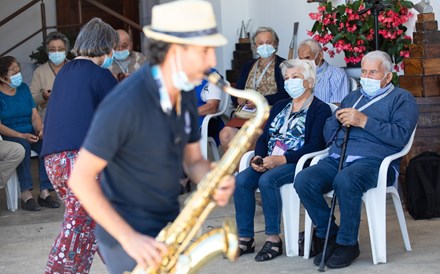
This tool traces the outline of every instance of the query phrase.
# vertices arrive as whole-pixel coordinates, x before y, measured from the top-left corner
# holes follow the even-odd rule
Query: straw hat
[[[153,39],[170,43],[193,45],[218,47],[226,44],[227,40],[222,34],[218,33],[213,9],[210,3],[202,0],[180,0],[154,6],[152,10],[152,24],[144,27],[143,30],[147,37]]]

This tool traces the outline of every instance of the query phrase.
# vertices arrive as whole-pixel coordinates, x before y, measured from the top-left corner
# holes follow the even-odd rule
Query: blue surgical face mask
[[[105,56],[104,62],[101,65],[101,67],[107,69],[112,65],[113,61],[113,56],[115,55],[113,55],[110,57],[106,55]]]
[[[361,85],[363,90],[368,96],[373,97],[381,90],[381,85],[380,87],[381,82],[387,75],[386,73],[385,75],[382,79],[378,80],[369,78],[365,78],[361,77],[360,82]]]
[[[11,82],[10,83],[6,83],[12,88],[16,88],[19,87],[22,83],[22,76],[20,72],[18,72],[18,73],[11,76],[9,76],[9,78]]]
[[[264,44],[257,47],[257,52],[261,58],[266,59],[270,57],[276,50],[272,45],[266,44]]]
[[[64,52],[49,52],[49,59],[53,64],[58,65],[62,63],[66,58],[66,53]]]
[[[286,91],[290,96],[290,97],[294,99],[298,98],[302,95],[304,94],[305,90],[303,83],[304,81],[303,79],[297,78],[293,79],[291,78],[284,81],[284,87]]]
[[[130,53],[128,49],[127,50],[119,51],[115,51],[114,53],[114,57],[116,60],[123,61],[127,59]]]
[[[175,57],[175,62],[172,62],[172,80],[173,84],[178,90],[189,91],[193,90],[197,84],[191,83],[182,68],[182,63],[180,53],[179,49],[178,51],[177,49]]]

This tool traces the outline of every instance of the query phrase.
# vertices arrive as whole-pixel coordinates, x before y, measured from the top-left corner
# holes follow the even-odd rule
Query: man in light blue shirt
[[[314,91],[314,95],[321,100],[327,103],[340,103],[345,96],[349,93],[349,83],[348,78],[343,69],[334,66],[325,61],[322,47],[318,42],[313,39],[307,39],[300,43],[298,50],[298,55],[300,59],[314,60],[317,67],[317,77]]]

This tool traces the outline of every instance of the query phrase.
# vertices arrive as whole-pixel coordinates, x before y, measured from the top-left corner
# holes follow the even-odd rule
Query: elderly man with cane
[[[317,234],[320,245],[324,246],[324,237],[328,237],[325,252],[317,255],[314,260],[315,265],[320,265],[321,261],[329,268],[341,268],[349,266],[360,254],[359,245],[357,240],[361,213],[362,196],[368,189],[376,187],[379,169],[381,162],[386,156],[396,153],[402,149],[408,141],[416,125],[418,118],[418,110],[414,97],[407,91],[394,86],[391,82],[392,78],[392,63],[390,58],[386,53],[379,51],[374,51],[366,54],[362,61],[361,89],[348,94],[341,103],[340,107],[333,116],[328,119],[324,128],[325,141],[331,143],[329,157],[322,159],[317,165],[307,168],[298,174],[295,180],[294,186],[303,204],[307,210],[317,229]],[[328,205],[323,194],[333,190],[338,200],[340,211],[340,222],[339,227],[335,222],[332,209]],[[399,169],[399,161],[395,161],[390,166],[387,179],[388,184],[392,184]],[[323,270],[325,265],[321,265],[319,270]],[[345,134],[349,128],[351,133]],[[342,168],[338,168],[340,162]]]

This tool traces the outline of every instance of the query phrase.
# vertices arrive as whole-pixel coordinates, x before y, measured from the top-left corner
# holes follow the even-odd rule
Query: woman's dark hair
[[[170,43],[165,42],[152,39],[147,39],[146,52],[146,57],[150,64],[151,65],[157,65],[163,63],[163,62],[168,51],[170,47]]]
[[[17,63],[18,63],[15,57],[11,56],[2,56],[4,57],[0,57],[0,77],[8,77],[8,72],[9,68],[14,62]]]
[[[66,50],[66,55],[70,50],[70,42],[68,38],[62,33],[58,32],[55,31],[48,34],[45,41],[46,48],[46,52],[48,52],[48,47],[50,42],[56,40],[61,40],[65,44]]]
[[[108,24],[98,18],[93,18],[86,24],[82,28],[77,38],[73,49],[73,53],[78,56],[97,57],[105,55],[110,53],[117,44],[119,40],[119,37],[116,31]]]

